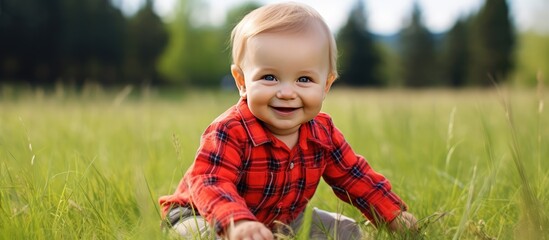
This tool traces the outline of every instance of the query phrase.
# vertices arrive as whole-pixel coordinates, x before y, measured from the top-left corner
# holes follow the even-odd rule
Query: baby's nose
[[[292,99],[296,97],[296,92],[294,88],[295,87],[291,85],[293,84],[283,83],[282,85],[281,83],[277,93],[277,98],[284,99]]]

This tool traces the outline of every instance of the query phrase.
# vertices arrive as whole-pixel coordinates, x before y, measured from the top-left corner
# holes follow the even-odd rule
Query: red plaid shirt
[[[210,222],[215,223],[217,232],[223,231],[231,221],[246,220],[260,221],[270,227],[275,220],[290,224],[304,209],[313,196],[322,176],[339,198],[356,206],[369,219],[390,222],[406,207],[399,197],[391,192],[391,185],[385,177],[373,170],[362,156],[355,154],[340,132],[334,125],[329,115],[322,113],[300,127],[298,144],[291,150],[281,141],[272,135],[250,111],[245,100],[240,100],[238,104],[232,107],[216,119],[206,130],[202,137],[195,161],[187,171],[174,194],[161,197],[159,201],[165,213],[173,205],[192,206]]]

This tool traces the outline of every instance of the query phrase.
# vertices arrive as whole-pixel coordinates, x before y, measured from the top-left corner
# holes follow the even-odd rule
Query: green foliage
[[[458,20],[447,34],[445,38],[441,56],[442,72],[441,76],[447,85],[455,87],[461,87],[467,85],[467,80],[469,68],[469,62],[471,59],[469,45],[469,25],[467,20]]]
[[[0,99],[0,239],[170,239],[159,227],[160,215],[157,200],[159,196],[172,193],[181,177],[192,161],[199,143],[198,138],[210,121],[239,99],[237,93],[194,91],[181,92],[171,88],[170,96],[162,95],[155,89],[140,89],[137,93],[128,88],[116,92],[90,86],[80,94],[60,86],[53,91],[16,89],[2,85]],[[412,213],[419,218],[424,239],[547,239],[549,200],[548,158],[549,116],[546,109],[540,108],[549,98],[541,92],[537,96],[534,91],[504,90],[499,94],[493,91],[376,91],[335,89],[328,95],[324,107],[356,152],[365,156],[373,167],[390,179],[394,190],[406,201]],[[364,224],[364,219],[356,209],[338,200],[327,184],[322,184],[309,205],[351,216]],[[365,223],[364,229],[373,239],[411,239],[384,233]]]
[[[399,87],[403,85],[400,76],[401,71],[402,73],[401,66],[399,63],[400,57],[397,50],[392,48],[384,43],[378,42],[376,44],[376,48],[379,51],[382,64],[380,64],[380,75],[381,79],[384,79],[385,84],[390,87]]]
[[[372,36],[367,30],[367,22],[364,10],[364,2],[359,0],[352,10],[346,23],[338,33],[337,40],[340,56],[339,60],[341,68],[341,81],[346,84],[352,86],[379,86],[387,84],[381,79],[380,70],[381,59],[378,50],[375,46]]]
[[[129,40],[127,46],[125,64],[125,69],[126,77],[135,80],[131,82],[149,82],[158,80],[158,75],[156,69],[156,63],[159,56],[166,46],[168,38],[164,24],[159,17],[153,10],[153,4],[152,0],[147,0],[146,5],[134,16],[129,20],[128,33]]]
[[[435,65],[435,57],[436,55],[433,37],[428,29],[423,25],[421,17],[421,11],[416,2],[409,25],[402,29],[400,33],[401,58],[402,68],[402,76],[405,86],[412,87],[420,87],[436,85],[437,75],[437,68]]]
[[[224,29],[225,29],[227,36],[229,36],[232,30],[244,16],[248,13],[261,6],[260,4],[252,1],[244,3],[241,5],[233,8],[228,11],[227,16],[225,23]]]
[[[215,27],[209,28],[193,29],[192,33],[193,37],[188,40],[189,47],[185,54],[189,58],[188,65],[186,67],[190,79],[190,83],[194,86],[204,86],[217,87],[220,85],[222,77],[230,73],[230,66],[229,49],[227,46],[229,35],[224,35],[222,30]]]
[[[56,37],[57,44],[51,47],[59,47],[60,54],[59,59],[53,59],[59,62],[59,72],[54,72],[53,78],[59,78],[63,81],[76,81],[81,82],[85,80],[108,82],[116,82],[121,76],[120,68],[124,52],[125,34],[126,22],[120,10],[111,5],[109,1],[104,0],[100,1],[88,0],[76,2],[63,0],[62,22],[59,33]]]
[[[189,60],[186,54],[188,44],[186,43],[190,38],[188,34],[189,30],[189,23],[188,14],[189,10],[188,1],[178,1],[177,4],[176,17],[168,26],[169,41],[167,46],[160,58],[158,64],[158,68],[161,74],[168,80],[174,82],[180,82],[188,85],[188,74],[183,66],[185,66]]]
[[[5,78],[33,78],[37,81],[43,81],[51,77],[52,73],[56,67],[55,62],[58,55],[57,46],[58,36],[55,34],[59,32],[63,19],[61,18],[64,8],[64,2],[61,0],[43,1],[31,0],[7,0],[0,3],[0,37],[1,41],[0,48],[0,77]],[[50,59],[53,55],[54,59]]]
[[[472,28],[471,42],[472,52],[470,78],[473,83],[477,85],[488,86],[492,85],[492,80],[496,82],[504,82],[514,66],[514,61],[513,57],[515,45],[515,41],[514,28],[511,21],[509,7],[506,0],[487,0],[474,20]]]
[[[113,5],[111,0],[52,0],[48,1],[36,0],[9,0],[2,3],[0,27],[3,39],[0,50],[4,54],[0,55],[0,81],[24,81],[32,83],[47,84],[62,82],[81,85],[85,82],[118,83],[131,80],[143,81],[147,79],[155,78],[154,64],[159,51],[163,48],[166,40],[163,23],[152,11],[152,1],[134,17],[130,21]]]
[[[516,53],[517,63],[514,74],[514,80],[516,84],[524,86],[536,86],[538,83],[538,78],[547,81],[547,77],[549,74],[549,35],[545,35],[533,32],[526,32],[519,35],[519,45]]]
[[[229,74],[230,54],[228,43],[230,32],[244,14],[261,5],[253,2],[246,2],[229,11],[225,23],[219,26],[197,24],[194,18],[201,13],[204,2],[200,0],[177,1],[175,20],[166,24],[153,12],[151,0],[147,0],[143,8],[134,16],[124,16],[115,5],[121,1],[109,0],[4,0],[0,5],[0,82],[28,82],[33,85],[60,82],[81,86],[91,82],[118,84],[126,82],[155,83],[167,81],[188,86],[219,86],[221,79]],[[458,20],[453,27],[445,36],[439,50],[437,35],[431,34],[421,21],[421,12],[417,4],[413,10],[410,22],[400,33],[400,42],[395,43],[388,37],[381,41],[368,32],[363,1],[358,0],[345,24],[337,33],[340,61],[341,83],[353,86],[395,86],[416,87],[445,85],[450,87],[471,86],[492,86],[492,79],[499,83],[511,78],[518,85],[533,86],[537,83],[538,73],[548,75],[549,67],[547,36],[533,32],[524,32],[516,37],[507,0],[486,0],[480,11],[467,18]],[[537,17],[538,29],[543,29],[546,6],[541,4],[532,14]]]
[[[161,72],[168,80],[194,86],[219,86],[223,77],[230,73],[230,53],[228,44],[229,40],[230,32],[236,23],[244,14],[258,6],[257,4],[249,3],[238,6],[229,12],[225,25],[220,27],[212,26],[194,26],[190,18],[190,11],[196,8],[193,1],[179,1],[179,11],[175,20],[169,24],[170,39],[168,46],[160,60],[159,67]]]

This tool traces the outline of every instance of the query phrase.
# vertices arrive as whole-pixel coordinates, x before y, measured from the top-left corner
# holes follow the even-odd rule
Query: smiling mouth
[[[271,107],[274,109],[280,112],[287,113],[293,112],[294,111],[298,109],[299,108],[283,107]]]

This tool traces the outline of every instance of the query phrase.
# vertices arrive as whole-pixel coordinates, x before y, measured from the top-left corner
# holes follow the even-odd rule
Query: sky
[[[414,1],[417,1],[422,10],[424,24],[433,32],[440,32],[447,31],[459,17],[466,16],[480,8],[485,0],[363,0],[366,4],[366,10],[369,30],[378,34],[392,34],[398,32],[403,26],[410,14]],[[508,0],[511,8],[511,15],[520,30],[533,29],[549,33],[549,25],[539,19],[549,19],[549,0]],[[357,0],[292,0],[307,4],[316,9],[324,18],[333,32],[337,31],[345,22],[352,7],[356,4]],[[202,18],[196,20],[202,23],[221,24],[225,18],[226,11],[247,1],[245,0],[203,0],[203,4],[211,10],[206,14],[201,14]],[[155,11],[168,20],[173,16],[173,9],[177,0],[155,0]],[[124,13],[130,15],[136,11],[145,0],[119,0]],[[255,0],[260,3],[265,4],[276,2],[285,2],[281,0]]]

